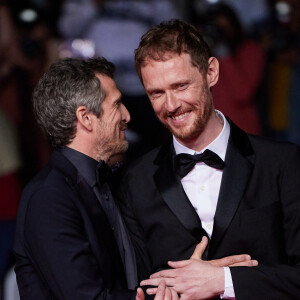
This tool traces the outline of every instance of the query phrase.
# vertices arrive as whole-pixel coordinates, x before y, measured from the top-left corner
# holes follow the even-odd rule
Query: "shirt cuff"
[[[225,281],[225,288],[224,293],[220,295],[220,298],[223,299],[235,299],[235,294],[232,279],[231,273],[229,267],[224,267]]]

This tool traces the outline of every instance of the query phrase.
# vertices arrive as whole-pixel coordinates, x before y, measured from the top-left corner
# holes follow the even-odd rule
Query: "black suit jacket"
[[[16,237],[14,248],[17,263],[15,268],[21,299],[68,299],[72,300],[95,299],[134,299],[136,292],[127,290],[124,272],[112,231],[102,208],[90,187],[80,175],[77,170],[61,153],[54,151],[50,162],[27,186],[23,193],[18,213]]]
[[[278,142],[247,134],[231,123],[231,131],[225,159],[225,163],[215,217],[212,237],[205,258],[210,260],[236,254],[249,254],[260,262],[258,267],[236,267],[231,269],[236,299],[300,299],[300,149],[295,145]],[[124,173],[118,194],[122,210],[133,240],[136,251],[140,279],[147,278],[149,274],[163,268],[167,268],[166,261],[188,259],[204,233],[198,216],[187,198],[180,181],[173,171],[173,160],[174,152],[172,141],[166,145],[152,151],[137,161]]]

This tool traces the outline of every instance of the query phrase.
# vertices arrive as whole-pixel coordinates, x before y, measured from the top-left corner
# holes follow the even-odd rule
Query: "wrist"
[[[220,295],[224,293],[225,289],[225,272],[223,267],[218,267],[216,281],[216,291],[215,291],[217,295]]]
[[[225,278],[224,271],[223,267],[215,267],[214,273],[212,277],[210,279],[205,285],[206,293],[204,293],[208,295],[212,298],[217,297],[223,294],[225,290]]]

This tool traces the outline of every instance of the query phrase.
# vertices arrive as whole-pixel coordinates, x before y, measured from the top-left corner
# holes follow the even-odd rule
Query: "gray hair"
[[[97,58],[85,60],[69,58],[60,60],[53,64],[40,80],[34,90],[33,95],[33,109],[38,123],[47,136],[51,145],[55,148],[69,144],[74,138],[76,134],[76,111],[78,107],[84,106],[98,117],[100,117],[101,110],[100,106],[105,97],[105,93],[100,81],[95,75],[102,74],[113,78],[115,67],[112,63],[103,58]]]

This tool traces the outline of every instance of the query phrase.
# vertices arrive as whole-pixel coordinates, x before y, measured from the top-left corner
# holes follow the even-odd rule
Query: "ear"
[[[93,115],[90,111],[89,113],[87,109],[85,106],[81,106],[77,108],[76,113],[76,114],[78,125],[82,126],[85,129],[89,131],[91,131],[93,126],[92,116]]]
[[[217,82],[219,77],[219,64],[218,60],[214,57],[210,57],[208,63],[207,79],[208,86],[210,87],[214,86]]]

